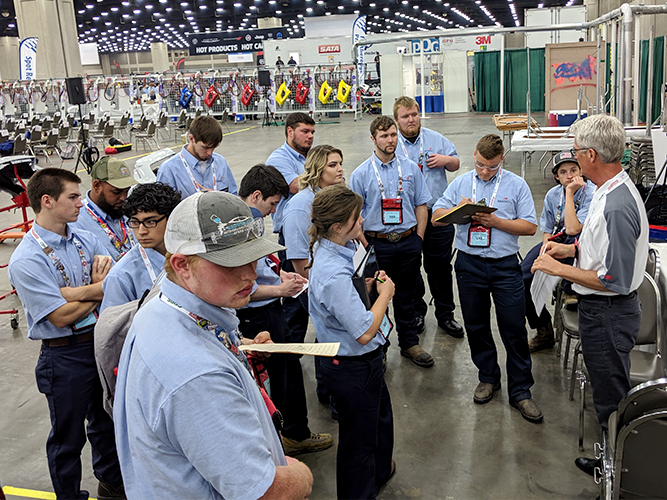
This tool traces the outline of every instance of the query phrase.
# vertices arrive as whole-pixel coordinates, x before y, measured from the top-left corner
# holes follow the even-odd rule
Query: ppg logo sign
[[[440,52],[440,42],[438,38],[428,38],[430,39],[412,40],[411,43],[411,51],[414,55],[420,53],[422,49],[424,53]]]

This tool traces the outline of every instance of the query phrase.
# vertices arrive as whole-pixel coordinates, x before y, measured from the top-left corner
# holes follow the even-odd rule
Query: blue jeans
[[[593,393],[593,399],[598,419],[602,427],[606,429],[608,419],[631,388],[630,379],[630,353],[638,336],[641,320],[641,306],[635,291],[630,294],[608,297],[597,295],[579,295],[578,305],[579,309],[579,328],[583,357],[588,371]]]
[[[52,427],[48,437],[46,449],[51,480],[58,499],[88,499],[88,492],[80,489],[82,472],[81,453],[86,441],[86,434],[91,445],[94,474],[98,480],[115,487],[122,485],[122,478],[115,445],[113,422],[110,416],[103,408],[103,395],[94,355],[93,340],[79,344],[57,347],[42,346],[35,371],[38,389],[47,397]]]
[[[342,499],[364,499],[375,498],[375,492],[378,487],[387,481],[391,472],[391,465],[393,449],[393,417],[389,393],[384,378],[382,349],[379,349],[362,357],[345,357],[323,358],[321,366],[323,378],[330,393],[335,397],[338,414],[339,432],[336,467],[337,498]]]
[[[422,247],[424,263],[424,270],[426,271],[429,288],[435,307],[435,316],[439,323],[454,319],[454,308],[452,268],[451,262],[452,258],[452,247],[455,235],[455,230],[453,225],[434,227],[431,222],[431,210],[429,210],[426,230]],[[427,311],[427,305],[423,298],[425,291],[425,286],[420,274],[416,299],[415,309],[418,314],[424,316]]]
[[[455,265],[461,308],[470,347],[473,362],[478,369],[480,382],[495,384],[500,381],[501,373],[497,358],[497,350],[492,336],[490,319],[491,297],[494,301],[499,332],[507,353],[506,367],[508,382],[508,393],[511,400],[520,401],[531,397],[530,388],[534,383],[531,370],[532,365],[529,350],[525,325],[525,310],[523,281],[517,255],[512,255],[498,259],[486,259],[458,251]]]

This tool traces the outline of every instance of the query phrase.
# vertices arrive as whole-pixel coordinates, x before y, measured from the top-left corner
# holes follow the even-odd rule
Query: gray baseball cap
[[[553,159],[553,166],[552,168],[555,174],[559,166],[564,163],[573,163],[579,165],[577,158],[572,154],[570,150],[565,150],[557,154]]]
[[[254,219],[250,210],[241,199],[229,193],[213,191],[195,193],[180,202],[169,217],[164,238],[167,251],[173,254],[178,253],[185,255],[197,255],[215,264],[225,267],[239,267],[286,248],[263,237],[263,218]]]

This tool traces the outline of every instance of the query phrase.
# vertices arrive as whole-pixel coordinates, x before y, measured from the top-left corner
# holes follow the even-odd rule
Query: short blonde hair
[[[491,160],[499,156],[504,154],[504,145],[502,140],[497,134],[487,134],[479,140],[476,146],[476,150],[481,156],[487,160]]]
[[[166,277],[171,281],[174,282],[180,281],[178,275],[172,266],[170,260],[173,254],[166,251],[164,267],[166,273]],[[202,258],[197,255],[189,255],[185,256],[188,266],[194,269],[198,266]]]
[[[398,112],[399,108],[404,107],[402,108],[410,109],[416,106],[419,111],[419,106],[416,100],[410,97],[406,96],[402,96],[395,100],[393,107],[393,111],[394,119],[398,119]]]
[[[341,150],[329,145],[319,145],[310,149],[307,155],[304,168],[305,172],[299,178],[299,189],[301,190],[310,187],[314,190],[318,189],[322,174],[328,162],[328,156],[333,153],[339,154],[342,161],[343,155]]]

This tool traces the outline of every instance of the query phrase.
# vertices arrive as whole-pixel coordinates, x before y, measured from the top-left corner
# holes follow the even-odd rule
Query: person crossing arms
[[[390,396],[384,379],[383,349],[389,329],[385,313],[394,292],[394,284],[384,271],[377,273],[375,285],[371,281],[367,286],[376,286],[379,296],[368,311],[353,284],[355,240],[362,237],[362,197],[340,184],[322,189],[315,196],[312,207],[311,241],[309,245],[311,258],[309,303],[312,320],[319,340],[323,342],[340,342],[340,348],[335,358],[322,358],[321,373],[328,390],[335,397],[339,427],[339,441],[336,465],[337,495],[339,499],[362,499],[375,498],[381,488],[394,474],[396,466],[392,459],[393,447],[393,419]]]
[[[520,177],[502,168],[504,153],[503,139],[493,133],[479,139],[474,154],[474,170],[461,175],[452,181],[443,195],[434,205],[432,223],[437,226],[443,224],[437,221],[464,203],[476,203],[496,208],[494,213],[478,213],[473,216],[473,223],[457,225],[455,245],[458,251],[455,268],[462,312],[473,362],[478,369],[479,383],[472,396],[475,403],[482,404],[490,402],[495,392],[499,390],[501,373],[497,358],[498,354],[491,331],[491,296],[494,301],[499,332],[507,353],[508,392],[510,405],[518,409],[526,420],[536,424],[543,421],[542,412],[532,399],[530,388],[534,383],[525,322],[525,301],[522,276],[517,254],[519,250],[518,237],[524,235],[533,235],[536,231],[537,223],[532,195],[525,181]]]

